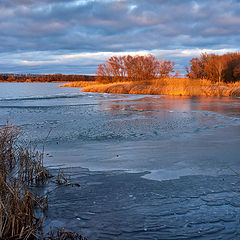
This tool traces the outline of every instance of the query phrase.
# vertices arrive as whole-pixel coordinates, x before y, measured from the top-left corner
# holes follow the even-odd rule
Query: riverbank
[[[85,81],[69,83],[61,86],[62,87],[82,87],[81,91],[88,92],[110,93],[123,94],[132,94],[155,95],[163,95],[186,96],[206,96],[229,97],[229,96],[236,97],[240,97],[240,83],[212,83],[211,81],[203,79],[199,79],[177,78],[172,78],[168,79],[162,79],[156,80],[149,82],[119,82],[104,84],[93,81],[85,82]]]

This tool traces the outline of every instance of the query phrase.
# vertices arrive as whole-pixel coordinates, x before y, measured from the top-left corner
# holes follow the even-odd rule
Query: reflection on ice
[[[166,111],[188,112],[197,111],[212,112],[220,114],[232,116],[232,115],[240,117],[240,103],[239,99],[235,98],[220,98],[208,97],[202,98],[178,96],[163,96],[141,97],[140,99],[138,94],[137,98],[132,100],[131,99],[125,100],[115,100],[108,103],[110,104],[101,104],[102,102],[100,101],[98,106],[99,110],[105,110],[109,112],[119,110],[126,110],[128,109],[133,111],[137,111],[145,113],[151,112]]]

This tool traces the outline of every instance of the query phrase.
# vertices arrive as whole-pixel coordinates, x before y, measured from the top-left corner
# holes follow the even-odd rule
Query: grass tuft
[[[74,233],[72,232],[66,231],[63,229],[58,229],[57,232],[51,231],[47,234],[44,234],[43,239],[44,240],[87,240],[87,239],[78,233]]]

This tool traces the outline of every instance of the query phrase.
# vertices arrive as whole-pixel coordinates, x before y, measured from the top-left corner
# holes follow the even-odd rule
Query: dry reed
[[[167,79],[157,79],[152,81],[144,82],[120,82],[105,84],[95,82],[82,88],[82,91],[89,92],[113,93],[128,94],[135,94],[158,95],[165,95],[188,96],[211,96],[226,97],[230,96],[235,97],[240,97],[240,82],[232,83],[214,83],[208,80],[204,79],[173,78],[169,78]],[[82,86],[77,84],[74,86]]]
[[[84,87],[94,85],[96,84],[96,81],[75,81],[77,82],[72,82],[58,86],[61,87]]]
[[[67,231],[66,231],[63,229],[58,229],[57,232],[51,231],[47,234],[44,234],[43,236],[43,240],[88,240],[78,233],[74,233]]]
[[[0,239],[57,239],[61,240],[70,239],[87,239],[76,233],[67,232],[61,229],[46,234],[40,231],[43,223],[43,218],[36,216],[36,208],[40,208],[43,210],[47,209],[48,196],[40,197],[30,190],[32,186],[43,184],[51,175],[47,169],[43,166],[43,152],[36,151],[31,145],[25,146],[19,143],[19,136],[20,134],[19,129],[8,122],[6,124],[0,127]],[[65,177],[64,173],[60,169],[56,179],[56,184],[61,185],[74,185],[79,186],[79,184],[71,184],[69,179]]]
[[[30,185],[42,183],[51,175],[43,166],[43,154],[28,147],[24,147],[18,144],[19,130],[10,123],[6,123],[6,125],[0,127],[0,204],[0,239],[32,239],[36,237],[36,233],[42,224],[42,218],[35,216],[35,208],[37,204],[40,208],[46,206],[45,204],[46,198],[41,198],[34,195],[29,189]]]

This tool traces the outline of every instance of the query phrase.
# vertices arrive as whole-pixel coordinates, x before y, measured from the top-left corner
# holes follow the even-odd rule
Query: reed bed
[[[46,210],[48,198],[47,196],[41,197],[34,193],[34,187],[45,183],[51,176],[50,172],[43,166],[43,152],[38,151],[29,144],[27,145],[19,143],[20,130],[7,121],[6,125],[0,126],[0,239],[57,239],[61,240],[70,239],[85,239],[80,234],[76,233],[67,232],[61,229],[46,234],[41,231],[41,229],[43,222],[43,217],[40,217],[36,214],[36,210],[40,208],[42,211]],[[56,178],[56,184],[60,185],[69,184],[69,180],[65,177],[64,173],[59,171],[59,173]]]
[[[74,81],[76,82],[72,82],[65,84],[58,86],[60,87],[84,87],[94,85],[96,84],[96,81]]]
[[[211,96],[226,97],[230,96],[235,97],[240,97],[240,82],[234,83],[214,83],[208,80],[204,79],[173,78],[169,78],[167,79],[157,79],[152,81],[144,82],[120,82],[105,84],[100,83],[89,86],[83,87],[81,91],[90,92],[112,93],[131,94],[161,95],[189,96]]]
[[[50,177],[50,173],[43,167],[43,154],[36,151],[28,146],[24,147],[18,144],[19,130],[10,123],[6,123],[4,126],[0,127],[0,239],[34,239],[38,230],[42,224],[42,218],[35,215],[35,207],[37,206],[42,208],[46,207],[46,198],[43,198],[36,196],[29,190],[31,185],[43,183],[46,179]]]

